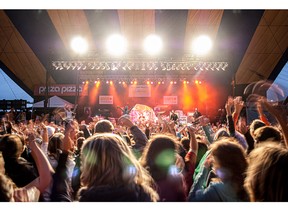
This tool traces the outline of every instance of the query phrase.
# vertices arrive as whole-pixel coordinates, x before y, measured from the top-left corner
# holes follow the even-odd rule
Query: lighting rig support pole
[[[50,65],[46,71],[45,82],[45,93],[44,108],[44,113],[46,114],[48,110],[48,103],[49,87],[49,82],[50,74],[49,70],[51,69],[52,71],[53,69]],[[52,52],[50,48],[49,52],[50,60],[51,60]],[[52,61],[48,61],[51,62],[52,62]]]
[[[75,97],[75,101],[74,105],[75,107],[78,103],[79,91],[79,70],[76,70],[76,88]]]

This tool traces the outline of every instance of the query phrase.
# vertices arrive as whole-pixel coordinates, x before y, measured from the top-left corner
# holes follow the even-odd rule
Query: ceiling
[[[288,10],[0,10],[0,66],[9,76],[29,94],[33,97],[33,90],[35,85],[45,85],[47,72],[49,76],[47,81],[51,84],[68,84],[75,83],[77,79],[76,71],[55,70],[52,66],[52,61],[63,60],[79,60],[70,47],[70,42],[73,36],[81,35],[87,39],[89,44],[89,53],[93,53],[94,58],[105,55],[105,40],[111,33],[121,33],[126,37],[129,43],[129,48],[131,56],[138,56],[142,51],[140,45],[147,34],[155,33],[161,36],[165,44],[165,48],[162,54],[162,58],[180,58],[188,53],[192,39],[201,34],[208,34],[214,42],[212,52],[203,59],[207,61],[226,61],[229,65],[226,70],[221,72],[209,71],[200,72],[203,78],[229,86],[233,79],[237,85],[252,83],[256,81],[276,78],[288,58]],[[89,71],[96,76],[100,72]],[[178,71],[171,71],[174,75]],[[197,72],[187,71],[192,74]]]

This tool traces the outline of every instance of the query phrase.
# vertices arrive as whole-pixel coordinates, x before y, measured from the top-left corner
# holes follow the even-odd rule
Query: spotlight
[[[200,36],[194,40],[192,44],[192,48],[193,52],[197,55],[204,55],[208,53],[212,47],[212,42],[210,38],[207,36],[203,35],[201,36]]]
[[[77,36],[78,37],[74,37],[71,42],[71,48],[72,48],[74,52],[81,54],[83,54],[88,50],[88,46],[87,42],[83,37]]]
[[[183,80],[183,84],[186,84],[188,82],[184,81]]]
[[[150,35],[147,37],[146,38],[144,42],[144,47],[145,51],[151,55],[154,55],[160,52],[162,48],[163,44],[162,45],[162,41],[160,37],[156,35]]]
[[[151,84],[154,84],[153,80],[152,82],[151,80]]]
[[[150,81],[145,82],[147,83],[148,86],[150,83]]]
[[[199,82],[200,86],[202,83],[200,80]]]
[[[109,84],[109,81],[107,79],[106,84]]]
[[[113,81],[108,82],[110,83],[111,86],[113,83]]]
[[[170,84],[173,84],[173,81],[170,81]]]
[[[195,84],[199,84],[199,81],[197,80],[195,80]]]
[[[174,80],[174,84],[177,84],[176,80],[175,82]]]
[[[162,81],[162,84],[164,84],[164,81]]]
[[[137,83],[137,81],[134,81],[135,86]]]
[[[129,82],[132,84],[133,84],[133,81]]]
[[[121,55],[125,53],[126,51],[127,45],[127,41],[123,36],[116,34],[114,35],[112,35],[107,39],[106,44],[107,48],[109,52],[110,53],[114,55]]]
[[[160,80],[159,82],[158,80],[158,84],[161,84]]]
[[[119,85],[120,84],[123,82],[119,81]]]

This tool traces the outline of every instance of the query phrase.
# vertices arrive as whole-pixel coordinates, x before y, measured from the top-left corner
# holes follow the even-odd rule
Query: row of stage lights
[[[128,47],[128,41],[123,35],[117,34],[112,34],[107,38],[106,43],[106,48],[109,54],[116,56],[120,56],[125,54],[129,48]],[[143,48],[147,54],[151,55],[155,55],[160,54],[164,46],[164,44],[160,36],[155,34],[151,34],[146,37],[143,41]],[[192,41],[191,46],[191,50],[194,54],[199,55],[204,55],[208,53],[211,49],[213,45],[212,41],[209,36],[205,35],[200,35]],[[89,47],[88,41],[84,38],[80,36],[75,36],[71,41],[71,47],[73,51],[79,54],[83,54],[87,52]]]
[[[55,70],[81,70],[83,71],[88,70],[111,71],[118,71],[120,70],[125,71],[129,71],[133,70],[138,71],[159,71],[157,70],[166,71],[187,71],[191,70],[200,71],[206,70],[206,71],[210,70],[212,71],[217,70],[217,71],[221,70],[225,71],[228,66],[228,62],[216,62],[188,61],[186,62],[176,62],[178,61],[172,62],[154,62],[156,61],[150,62],[131,62],[119,61],[111,62],[79,61],[52,61],[52,65]]]
[[[112,85],[115,83],[118,83],[120,86],[121,84],[123,85],[127,84],[136,85],[140,83],[136,80],[128,82],[122,81],[115,81],[117,82],[110,80],[102,81],[96,80],[98,81],[82,81],[82,84],[88,84],[92,83],[97,84],[105,83],[109,85],[109,84]],[[162,85],[160,84],[164,85],[166,81],[155,81],[157,82],[151,81],[146,81],[141,84],[153,85],[155,84]],[[193,83],[197,85],[200,85],[204,82],[200,80],[195,80],[192,82],[190,82],[185,80],[181,82],[184,84],[188,84]],[[174,84],[175,85],[180,82],[171,80],[171,81],[166,82],[172,85]]]

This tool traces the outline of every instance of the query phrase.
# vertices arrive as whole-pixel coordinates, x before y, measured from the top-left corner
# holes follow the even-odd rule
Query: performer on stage
[[[72,111],[70,106],[66,104],[65,104],[64,108],[66,117],[66,120],[73,120],[75,115],[73,111]]]
[[[198,111],[198,108],[195,108],[195,111],[193,115],[194,119],[196,120],[201,116],[203,115]]]
[[[177,123],[178,119],[178,115],[173,111],[175,110],[172,110],[170,116],[170,120],[174,121],[174,123]]]
[[[129,109],[130,108],[126,105],[123,110],[121,107],[117,106],[117,108],[121,109],[122,113],[122,115],[129,115],[129,114],[133,107]]]

